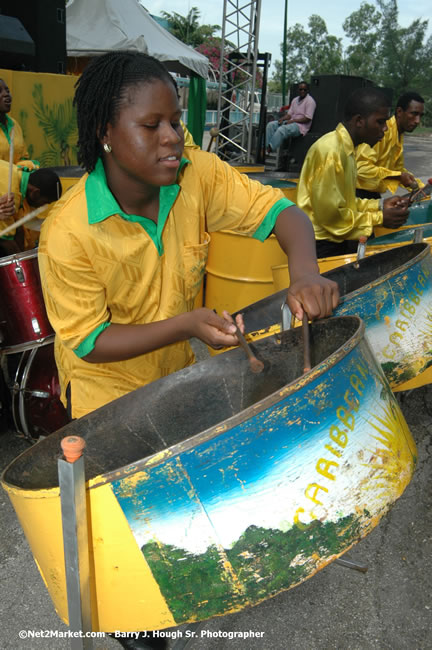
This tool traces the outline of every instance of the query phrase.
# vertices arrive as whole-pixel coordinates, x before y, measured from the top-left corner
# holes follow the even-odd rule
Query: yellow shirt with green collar
[[[11,191],[14,195],[15,214],[13,216],[0,219],[0,231],[11,225],[16,221],[23,216],[22,210],[24,199],[27,189],[30,172],[14,165],[12,172],[12,176]],[[5,160],[0,160],[0,195],[4,195],[8,192],[9,174],[9,165]],[[2,238],[13,239],[15,235],[15,229]]]
[[[340,122],[335,130],[324,135],[312,145],[307,154],[302,167],[297,193],[297,205],[309,215],[313,225],[316,239],[333,241],[338,243],[348,239],[356,241],[361,235],[370,236],[375,225],[381,224],[384,216],[379,208],[379,200],[371,199],[359,199],[356,195],[356,183],[357,177],[355,155],[352,139],[344,125]]]
[[[57,204],[43,224],[39,248],[39,261],[45,302],[51,323],[56,333],[55,352],[64,402],[66,388],[70,383],[74,417],[79,417],[139,387],[194,363],[194,356],[188,341],[175,343],[126,361],[98,364],[88,363],[82,359],[93,349],[98,335],[111,323],[140,324],[163,320],[191,310],[203,278],[211,232],[229,228],[264,241],[270,235],[279,213],[292,204],[280,191],[250,180],[214,155],[195,149],[186,149],[176,184],[160,188],[160,204],[157,224],[143,217],[124,214],[107,186],[103,163],[99,160],[94,171],[80,180]]]
[[[383,138],[371,148],[370,146],[364,143],[356,147],[357,178],[357,188],[383,193],[388,190],[393,193],[396,191],[400,184],[398,179],[389,177],[400,176],[401,173],[407,171],[404,165],[403,146],[403,134],[399,134],[397,126],[396,117],[392,116],[387,122],[387,130],[384,134]],[[423,187],[424,183],[416,178],[419,187]]]
[[[12,173],[12,181],[11,190],[14,194],[14,198],[15,212],[13,216],[0,219],[0,232],[20,219],[34,209],[25,199],[30,175],[30,170],[14,165]],[[8,190],[9,172],[9,165],[6,161],[0,160],[0,195],[6,194]],[[24,250],[28,250],[34,248],[37,244],[39,237],[39,232],[35,230],[31,230],[24,225]],[[13,240],[16,234],[16,230],[14,229],[5,235],[0,237],[2,239]],[[48,212],[45,211],[39,215],[41,219],[45,217]]]
[[[0,160],[9,162],[10,150],[10,137],[12,126],[14,129],[13,135],[14,149],[14,153],[13,160],[14,164],[24,165],[26,167],[30,169],[34,169],[38,167],[38,162],[29,160],[29,156],[24,141],[22,130],[18,122],[6,114],[6,123],[4,124],[0,121]]]

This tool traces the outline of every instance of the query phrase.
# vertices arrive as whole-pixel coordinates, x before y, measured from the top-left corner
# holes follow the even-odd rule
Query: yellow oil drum
[[[280,189],[288,199],[295,203],[297,195],[298,178],[296,174],[285,172],[276,172],[266,171],[261,173],[256,172],[248,173],[246,174],[250,179],[259,181],[262,185],[269,185],[272,187]]]
[[[209,249],[206,273],[205,306],[220,313],[224,310],[232,312],[240,309],[244,306],[261,299],[273,293],[273,285],[272,266],[286,262],[286,255],[280,247],[276,237],[272,234],[264,243],[247,236],[227,230],[212,233]]]

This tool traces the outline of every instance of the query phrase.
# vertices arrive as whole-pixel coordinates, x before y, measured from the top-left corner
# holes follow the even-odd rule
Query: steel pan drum
[[[432,201],[428,199],[414,204],[410,209],[408,218],[404,225],[397,229],[391,229],[380,226],[376,226],[374,229],[374,233],[376,237],[384,236],[404,230],[412,228],[413,226],[425,224],[426,225],[432,223]],[[372,245],[373,241],[371,241]]]
[[[390,231],[388,234],[377,237],[371,240],[370,251],[376,251],[380,249],[392,247],[398,247],[402,245],[408,244],[413,242],[415,237],[420,234],[421,230],[422,239],[428,243],[432,243],[432,224],[428,225],[420,225],[394,231]]]
[[[356,268],[356,263],[346,265],[322,274],[338,283],[342,299],[334,315],[358,314],[365,322],[368,338],[393,390],[405,390],[430,383],[432,379],[432,263],[429,244],[419,243],[384,251],[361,260]],[[253,332],[252,339],[267,334],[279,331],[281,319],[280,307],[286,295],[286,288],[242,310],[246,331]]]
[[[346,254],[317,259],[320,273],[322,274],[346,264],[354,263],[357,259],[357,253],[350,254]],[[287,263],[272,267],[273,285],[274,290],[277,291],[284,289],[289,286],[290,282],[288,267]],[[376,249],[371,248],[367,248],[365,254],[369,256],[378,252]]]
[[[16,254],[0,259],[0,277],[1,281],[0,302],[0,349],[6,353],[13,353],[25,350],[45,340],[54,334],[47,315],[42,292],[37,257],[37,248],[26,252]]]
[[[364,324],[356,316],[319,321],[311,326],[313,370],[302,376],[303,360],[300,329],[258,341],[253,350],[266,366],[261,374],[253,374],[241,348],[197,364],[133,392],[72,423],[33,446],[7,467],[1,480],[12,501],[58,613],[66,620],[67,614],[57,466],[61,437],[78,434],[85,438],[91,554],[91,582],[94,629],[127,631],[162,628],[240,610],[299,584],[347,550],[375,526],[411,481],[417,450],[398,405],[364,335]]]
[[[254,172],[263,173],[265,168],[264,164],[251,163],[229,162],[230,166],[234,167],[237,171],[241,173],[245,173],[249,174],[250,172]]]

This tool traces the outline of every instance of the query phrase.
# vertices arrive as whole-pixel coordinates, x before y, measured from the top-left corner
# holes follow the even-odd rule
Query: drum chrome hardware
[[[422,228],[415,229],[413,243],[421,243],[423,239],[423,234],[424,230],[423,228]]]
[[[60,389],[54,355],[53,336],[48,341],[16,354],[2,355],[4,360],[3,373],[7,383],[10,387],[12,416],[16,431],[24,435],[29,441],[33,442],[41,436],[46,436],[65,425],[69,421],[66,410],[60,400]]]
[[[31,320],[32,325],[33,329],[34,332],[39,335],[41,333],[41,329],[39,325],[39,323],[36,317],[33,317]]]
[[[359,262],[360,260],[365,258],[366,254],[367,237],[363,236],[362,235],[359,239],[357,250],[357,260],[355,264],[354,263],[354,268],[359,268]]]
[[[281,306],[281,330],[282,332],[290,329],[294,326],[294,322],[295,318],[292,314],[285,299]]]
[[[25,281],[24,273],[22,267],[18,264],[17,263],[14,270],[19,283],[24,283]]]

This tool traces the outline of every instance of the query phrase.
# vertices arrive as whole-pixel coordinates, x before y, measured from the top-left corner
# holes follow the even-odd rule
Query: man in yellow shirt
[[[297,205],[309,215],[314,228],[318,258],[356,252],[359,236],[369,237],[372,233],[374,226],[381,224],[391,228],[400,227],[406,221],[408,214],[407,201],[397,197],[392,197],[384,201],[356,198],[357,172],[356,168],[355,147],[364,142],[372,146],[382,138],[387,128],[387,121],[389,114],[389,102],[385,94],[377,88],[368,87],[353,91],[346,104],[344,120],[335,130],[324,135],[309,149],[302,168],[297,193]]]
[[[410,188],[421,187],[425,185],[405,168],[403,152],[404,133],[412,133],[419,125],[424,113],[424,100],[417,92],[408,92],[399,97],[394,115],[387,121],[387,130],[383,138],[372,147],[365,143],[358,146],[356,150],[357,174],[357,196],[364,198],[380,198],[381,194],[387,191],[394,193],[399,186]]]
[[[11,194],[8,196],[9,164],[5,161],[0,160],[0,232],[36,208],[53,202],[60,198],[62,191],[60,179],[54,171],[48,168],[31,171],[14,165],[12,175]],[[7,256],[20,251],[30,249],[35,246],[39,235],[37,231],[27,229],[25,225],[17,231],[13,230],[0,238],[0,257]]]

